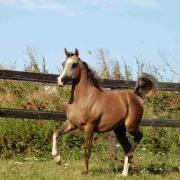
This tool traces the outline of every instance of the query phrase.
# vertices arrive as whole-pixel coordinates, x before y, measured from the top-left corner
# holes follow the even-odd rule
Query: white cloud
[[[105,7],[106,6],[108,7],[110,5],[114,5],[114,9],[115,8],[116,8],[115,6],[120,7],[118,6],[127,5],[135,5],[141,7],[153,7],[157,4],[157,0],[73,0],[77,2],[77,3],[81,3],[86,5],[95,6]]]
[[[157,0],[129,0],[129,2],[131,2],[133,4],[143,7],[148,8],[155,7],[157,3]]]
[[[68,15],[70,16],[75,15],[75,12],[68,8],[63,4],[58,2],[55,2],[47,0],[0,0],[0,5],[12,6],[18,8],[34,11],[35,10],[43,11],[47,11],[59,13],[64,15]]]
[[[78,12],[78,14],[84,14],[91,11],[92,12],[96,12],[100,13],[103,12],[118,13],[125,9],[130,7],[145,8],[151,9],[157,7],[157,4],[158,0],[65,0],[66,4],[70,7]]]
[[[0,5],[10,6],[13,7],[27,10],[32,11],[46,11],[53,12],[68,16],[81,15],[91,11],[93,12],[95,11],[102,12],[118,12],[120,9],[125,7],[131,5],[143,8],[151,8],[156,7],[157,1],[158,0],[68,0],[61,2],[63,1],[51,0],[0,0]]]

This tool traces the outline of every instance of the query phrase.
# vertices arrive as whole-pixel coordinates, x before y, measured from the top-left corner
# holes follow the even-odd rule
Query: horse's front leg
[[[59,129],[58,129],[53,133],[53,137],[52,150],[52,156],[53,156],[56,163],[61,164],[61,158],[59,154],[58,156],[57,144],[57,140],[60,135],[64,134],[73,130],[76,129],[76,126],[71,123],[70,121],[66,120]]]
[[[85,135],[84,150],[84,171],[82,173],[83,175],[87,175],[88,173],[89,158],[90,158],[92,144],[93,138],[93,127],[88,127],[87,129],[86,127]]]

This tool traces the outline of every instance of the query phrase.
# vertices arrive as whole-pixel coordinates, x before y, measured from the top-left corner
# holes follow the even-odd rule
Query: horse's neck
[[[87,73],[85,69],[82,69],[81,72],[80,78],[78,82],[72,84],[71,96],[70,103],[72,103],[80,101],[80,100],[87,99],[87,97],[93,93],[93,91],[98,91],[98,89],[92,84],[88,78]]]

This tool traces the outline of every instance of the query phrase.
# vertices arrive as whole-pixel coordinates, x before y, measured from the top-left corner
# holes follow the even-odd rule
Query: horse
[[[143,73],[139,76],[134,92],[127,90],[116,90],[106,91],[100,88],[99,84],[94,72],[89,67],[86,62],[82,61],[79,56],[79,52],[78,49],[75,49],[74,53],[70,52],[65,48],[65,52],[66,58],[63,64],[63,71],[61,75],[57,79],[59,85],[63,86],[71,80],[72,83],[71,94],[69,101],[66,105],[65,109],[67,118],[63,124],[53,133],[52,154],[56,163],[61,164],[62,157],[58,154],[57,145],[57,140],[59,136],[74,130],[78,128],[83,132],[85,136],[84,145],[84,171],[82,172],[83,176],[88,174],[88,168],[94,132],[98,132],[100,133],[109,131],[113,130],[120,144],[122,145],[125,155],[124,165],[122,175],[127,177],[128,173],[129,167],[132,162],[133,154],[143,135],[139,130],[139,126],[141,119],[143,115],[143,107],[138,97],[144,97],[143,91],[146,91],[146,93],[153,92],[156,88],[156,84],[154,80],[150,75]],[[134,137],[134,143],[131,145],[126,135],[126,131],[127,132]]]

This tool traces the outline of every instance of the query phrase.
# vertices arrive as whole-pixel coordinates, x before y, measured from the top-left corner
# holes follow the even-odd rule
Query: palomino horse
[[[84,151],[84,169],[83,173],[85,176],[88,172],[88,164],[90,156],[92,144],[93,136],[93,132],[105,132],[109,131],[114,130],[114,131],[119,142],[122,146],[125,153],[125,160],[122,175],[127,176],[130,163],[132,162],[133,154],[135,149],[143,136],[143,135],[138,129],[139,124],[143,114],[143,107],[139,101],[137,96],[142,96],[142,90],[151,91],[155,88],[155,84],[151,76],[145,76],[148,74],[142,74],[142,76],[138,79],[135,91],[133,92],[126,90],[122,90],[104,91],[98,86],[97,81],[93,73],[86,63],[82,61],[79,57],[79,53],[76,48],[74,53],[69,53],[65,48],[66,59],[63,65],[63,70],[62,74],[58,78],[58,84],[61,86],[65,85],[70,78],[72,81],[72,87],[70,100],[66,106],[66,111],[67,119],[59,129],[54,132],[53,137],[52,155],[57,163],[61,163],[61,158],[58,154],[57,147],[57,138],[61,135],[76,129],[77,128],[84,132],[85,136]],[[126,131],[131,134],[134,138],[134,143],[131,145],[126,136]]]

